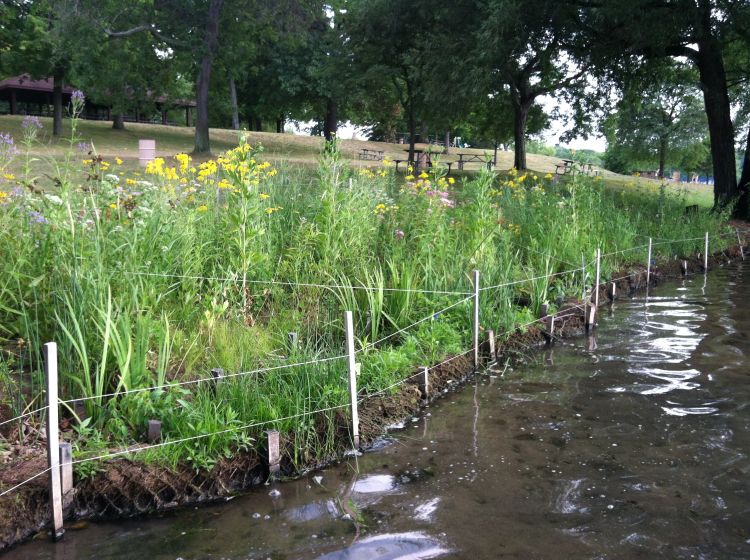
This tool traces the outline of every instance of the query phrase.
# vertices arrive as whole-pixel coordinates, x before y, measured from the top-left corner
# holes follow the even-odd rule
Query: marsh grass
[[[432,364],[469,348],[471,302],[454,305],[471,291],[472,270],[480,270],[482,286],[506,285],[482,292],[481,325],[503,335],[536,316],[542,303],[581,294],[591,283],[594,251],[616,252],[643,244],[644,236],[662,239],[700,238],[706,230],[719,243],[725,217],[704,211],[685,219],[685,195],[663,190],[654,196],[633,189],[607,190],[601,180],[582,177],[559,183],[532,173],[500,175],[487,171],[456,181],[439,169],[401,179],[388,164],[362,169],[349,167],[337,142],[323,147],[316,170],[266,163],[264,151],[243,141],[216,160],[195,163],[186,155],[156,161],[143,173],[95,156],[83,164],[72,154],[60,189],[21,180],[0,204],[0,339],[6,351],[0,363],[0,381],[16,411],[41,395],[41,345],[51,339],[58,343],[64,400],[85,398],[89,418],[76,439],[76,457],[143,442],[149,418],[161,419],[165,442],[219,433],[145,451],[138,458],[168,464],[189,463],[197,469],[210,469],[219,459],[258,443],[263,429],[239,429],[261,423],[280,430],[291,444],[291,461],[297,465],[332,455],[340,410],[316,411],[346,405],[348,394],[345,361],[310,362],[343,354],[343,310],[354,311],[362,395],[381,391],[409,375],[416,366]],[[655,245],[657,256],[687,255],[702,249],[702,241]],[[614,254],[603,264],[603,279],[641,254]],[[231,375],[220,383],[177,384],[206,377],[218,366]],[[298,333],[298,346],[289,347],[287,333]],[[125,394],[129,391],[164,385],[168,388]],[[397,331],[426,318],[404,333]],[[583,255],[586,275],[578,270]]]

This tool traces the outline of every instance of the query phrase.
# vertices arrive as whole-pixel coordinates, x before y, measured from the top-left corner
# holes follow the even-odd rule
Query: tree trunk
[[[278,119],[277,120],[277,133],[283,133],[284,131],[285,123],[285,119],[284,115],[280,115]]]
[[[660,139],[659,148],[659,166],[657,176],[663,179],[665,170],[667,148],[668,146],[668,140],[666,136],[662,136]]]
[[[451,135],[449,130],[445,130],[444,143],[444,154],[448,154],[450,153],[450,149]]]
[[[204,49],[197,78],[196,89],[196,117],[194,153],[210,153],[209,123],[209,89],[213,60],[218,45],[219,29],[219,21],[224,0],[211,0],[208,11],[204,40]]]
[[[261,132],[263,131],[263,127],[262,120],[260,117],[256,117],[255,120],[255,131]]]
[[[725,70],[719,44],[715,39],[711,38],[699,43],[698,53],[696,58],[708,122],[714,180],[714,203],[716,208],[721,208],[732,202],[738,194],[733,126],[732,122]]]
[[[408,160],[411,165],[415,165],[415,154],[416,132],[416,122],[413,110],[410,103],[408,111],[409,153]]]
[[[124,118],[123,113],[118,112],[113,115],[113,123],[112,128],[116,130],[125,130]]]
[[[750,129],[749,127],[747,142],[744,156],[742,166],[741,176],[738,185],[740,196],[735,211],[736,216],[746,220],[750,218]]]
[[[338,121],[337,110],[337,103],[333,100],[329,98],[326,103],[326,113],[324,123],[324,136],[327,141],[331,141],[335,136],[337,132]]]
[[[525,133],[529,110],[531,106],[531,102],[525,101],[514,103],[514,137],[515,145],[514,166],[518,171],[527,170],[526,145]]]
[[[231,76],[229,79],[229,87],[230,101],[232,112],[232,130],[240,130],[239,112],[238,108],[236,87],[234,79]]]
[[[53,136],[58,137],[62,135],[63,103],[63,74],[60,72],[55,72],[53,79]]]

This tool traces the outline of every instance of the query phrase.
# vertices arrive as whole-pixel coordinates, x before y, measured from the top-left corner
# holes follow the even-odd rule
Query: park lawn
[[[92,145],[104,159],[122,158],[124,171],[136,171],[138,167],[138,140],[143,138],[156,139],[157,155],[167,158],[179,153],[192,151],[194,130],[188,127],[138,123],[127,123],[124,131],[112,130],[110,121],[92,121],[80,120],[78,124],[78,135],[81,141]],[[245,132],[250,144],[263,146],[265,158],[274,163],[313,168],[323,146],[323,139],[319,137],[265,132]],[[69,151],[70,120],[64,120],[64,136],[58,140],[51,137],[51,118],[41,118],[43,125],[38,144],[32,149],[31,155],[39,159],[34,164],[35,176],[54,176],[57,172],[54,162],[64,159]],[[405,160],[408,156],[408,145],[360,140],[341,140],[340,145],[343,158],[355,167],[376,167],[378,162],[359,160],[358,155],[362,148],[381,150],[390,160]],[[654,180],[624,176],[602,169],[601,173],[606,185],[615,189],[639,190],[646,194],[658,195],[660,182]],[[710,207],[713,202],[712,186],[669,182],[666,187],[673,192],[684,192],[686,203]],[[220,153],[237,146],[240,132],[226,129],[211,129],[211,145],[214,153]],[[529,153],[527,157],[529,169],[540,175],[555,173],[559,158]],[[0,116],[0,132],[9,132],[18,141],[22,136],[21,124],[23,116]],[[438,156],[441,162],[458,162],[458,153],[492,156],[492,150],[468,148],[451,148],[450,154]],[[500,150],[498,154],[498,170],[510,170],[513,165],[513,152]],[[452,174],[457,177],[474,175],[480,167],[480,163],[470,163],[462,173],[454,163]],[[17,174],[22,161],[19,157],[8,170]],[[208,160],[209,156],[196,158],[198,162]],[[442,151],[443,147],[431,146],[435,151]],[[88,156],[83,152],[77,151],[82,159]],[[426,149],[427,145],[419,144],[417,148]]]

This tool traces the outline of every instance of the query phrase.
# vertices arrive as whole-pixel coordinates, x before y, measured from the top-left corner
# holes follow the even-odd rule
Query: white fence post
[[[647,289],[650,285],[651,266],[652,258],[652,239],[650,236],[649,241],[648,247],[647,270]]]
[[[349,379],[350,400],[353,444],[356,450],[360,446],[359,425],[357,398],[357,375],[355,358],[353,316],[351,311],[345,311],[346,348]]]
[[[601,262],[601,249],[597,247],[596,258],[596,275],[595,292],[594,303],[595,307],[599,308],[599,293],[600,279],[601,266],[600,268]]]
[[[479,368],[479,341],[480,319],[480,302],[479,298],[480,292],[480,274],[479,270],[474,270],[474,283],[473,310],[473,337],[474,359],[474,367]]]
[[[704,264],[704,271],[706,271],[707,273],[708,267],[708,263],[709,241],[709,234],[707,231],[705,234],[705,243]]]
[[[44,344],[45,368],[47,387],[47,447],[49,474],[49,487],[50,505],[52,516],[52,540],[57,541],[64,535],[63,520],[63,508],[60,463],[59,430],[58,375],[57,344],[53,342]]]

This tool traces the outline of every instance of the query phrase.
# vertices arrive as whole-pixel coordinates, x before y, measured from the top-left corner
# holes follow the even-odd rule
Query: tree
[[[663,177],[668,159],[675,163],[683,157],[681,151],[700,143],[707,130],[706,116],[699,97],[700,92],[694,85],[696,81],[693,69],[684,64],[668,63],[648,66],[637,75],[629,78],[616,111],[605,122],[605,134],[608,140],[610,158],[617,152],[617,157],[641,164],[658,167],[657,176]]]
[[[564,90],[579,90],[585,86],[584,71],[587,61],[580,55],[574,63],[573,52],[579,35],[578,10],[574,3],[557,0],[539,0],[534,3],[533,15],[529,13],[529,3],[522,0],[489,0],[483,4],[476,50],[484,70],[489,97],[508,96],[513,109],[515,154],[514,165],[517,169],[526,169],[526,151],[525,146],[529,116],[538,98],[544,95],[560,94]]]
[[[726,64],[737,61],[726,57],[739,43],[744,51],[748,43],[747,25],[750,14],[750,4],[733,0],[609,0],[605,2],[591,2],[583,15],[586,29],[603,65],[616,69],[625,65],[641,64],[645,61],[669,57],[687,61],[696,68],[707,118],[713,166],[715,208],[723,208],[736,201],[735,216],[750,217],[750,194],[744,184],[737,182],[734,142],[734,129],[730,101],[730,83],[727,78],[733,71]]]

